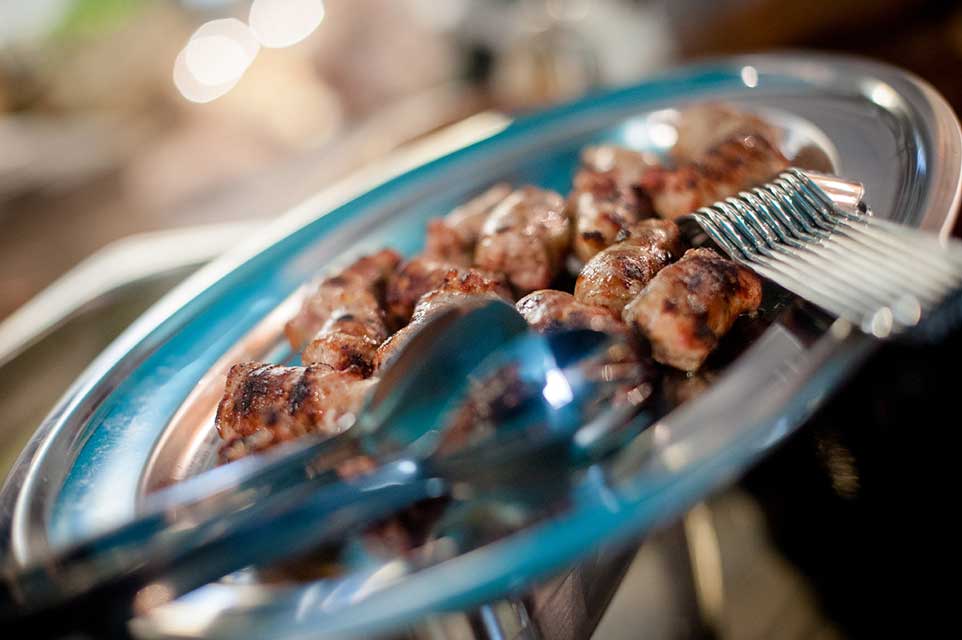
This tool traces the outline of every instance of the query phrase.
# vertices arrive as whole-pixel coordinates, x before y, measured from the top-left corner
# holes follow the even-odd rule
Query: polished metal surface
[[[843,180],[791,168],[763,186],[700,209],[690,215],[731,258],[837,316],[847,319],[867,333],[883,339],[918,324],[962,285],[962,246],[955,240],[942,241],[937,235],[923,233],[876,218],[859,210],[863,203],[847,197],[863,191],[857,184],[846,187]],[[827,182],[831,197],[819,184]]]
[[[703,99],[725,99],[762,113],[785,130],[785,151],[791,156],[815,146],[837,172],[864,183],[878,216],[947,235],[959,200],[962,139],[952,110],[925,83],[891,68],[866,62],[819,56],[756,56],[723,60],[674,72],[643,85],[596,97],[524,120],[468,150],[424,167],[324,215],[323,203],[312,203],[247,248],[199,274],[139,321],[93,365],[39,430],[3,493],[3,528],[20,562],[132,515],[145,490],[194,473],[209,463],[210,423],[200,410],[178,423],[176,438],[168,428],[171,418],[200,394],[215,395],[219,376],[214,372],[229,352],[286,358],[279,345],[278,318],[270,313],[320,267],[386,243],[412,254],[418,248],[423,221],[496,180],[511,179],[566,190],[581,145],[607,140],[660,152],[670,145],[663,135],[677,105]],[[570,510],[466,554],[414,562],[399,560],[354,569],[341,578],[282,588],[259,584],[213,584],[137,620],[136,631],[149,636],[294,637],[374,633],[440,610],[459,609],[496,598],[568,566],[601,544],[628,540],[676,514],[709,491],[732,478],[795,428],[873,346],[866,336],[814,323],[799,333],[797,323],[776,322],[704,396],[666,416],[644,437],[575,486]]]

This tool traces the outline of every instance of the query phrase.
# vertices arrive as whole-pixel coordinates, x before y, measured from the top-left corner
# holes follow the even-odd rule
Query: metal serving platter
[[[948,235],[958,206],[962,173],[962,136],[955,116],[942,98],[924,82],[891,67],[848,58],[805,55],[735,57],[674,70],[640,85],[590,97],[519,120],[480,142],[419,167],[333,209],[312,201],[284,217],[269,231],[196,274],[145,314],[91,365],[42,424],[15,467],[0,496],[0,537],[21,564],[134,514],[144,493],[212,465],[211,414],[226,365],[246,358],[289,360],[279,328],[297,305],[302,285],[323,269],[386,245],[413,255],[421,246],[424,223],[496,181],[529,182],[567,192],[581,146],[603,141],[662,152],[672,143],[672,109],[692,101],[724,99],[757,111],[783,128],[788,155],[813,146],[838,174],[864,182],[875,215]],[[459,554],[432,553],[359,565],[343,576],[299,584],[266,585],[249,578],[209,585],[134,622],[136,632],[149,637],[304,637],[366,635],[404,625],[428,613],[469,607],[514,592],[577,561],[600,545],[635,538],[735,477],[798,426],[873,347],[874,341],[840,322],[832,324],[798,306],[785,312],[732,364],[708,392],[664,417],[642,438],[578,480],[563,511],[508,536]]]

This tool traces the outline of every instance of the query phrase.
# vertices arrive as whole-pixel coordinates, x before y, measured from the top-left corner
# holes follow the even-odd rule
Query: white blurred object
[[[210,20],[195,31],[184,50],[186,63],[191,74],[201,83],[213,86],[225,84],[239,79],[257,56],[260,46],[256,37],[246,23],[234,18]]]
[[[174,84],[183,96],[192,102],[203,103],[211,101],[225,94],[235,86],[256,58],[261,46],[248,25],[234,17],[209,21],[196,30],[176,58],[173,71]]]
[[[175,60],[173,72],[173,81],[175,86],[184,98],[194,103],[206,103],[224,95],[237,84],[239,77],[233,80],[220,85],[211,85],[200,82],[191,72],[186,60],[186,48],[180,52]]]
[[[325,8],[322,0],[253,0],[249,16],[250,26],[260,43],[265,47],[278,48],[291,46],[305,39],[320,25],[325,15]]]

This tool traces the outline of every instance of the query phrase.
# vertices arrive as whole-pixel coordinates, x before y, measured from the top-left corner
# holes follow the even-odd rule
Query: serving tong
[[[624,382],[638,378],[634,370],[602,366],[609,350],[621,344],[618,338],[591,331],[569,331],[548,337],[533,332],[513,306],[497,300],[479,306],[450,309],[435,317],[411,339],[368,399],[355,425],[332,438],[308,437],[269,453],[215,469],[154,495],[141,516],[24,568],[0,566],[0,627],[49,638],[76,637],[81,630],[97,637],[123,635],[128,619],[246,566],[263,566],[339,540],[420,501],[452,494],[455,487],[541,504],[564,487],[574,471],[602,455],[634,428],[646,427],[644,420],[626,421],[636,410],[631,406],[607,402]],[[463,406],[467,382],[507,376],[517,381],[511,393],[525,400],[505,416],[494,434],[449,452],[440,447],[446,416]],[[360,454],[382,462],[373,472],[343,482],[333,467]]]
[[[939,237],[873,217],[863,200],[864,188],[860,183],[820,173],[790,168],[765,185],[701,208],[685,217],[697,223],[733,260],[878,338],[887,338],[919,324],[962,284],[962,244],[942,241]]]

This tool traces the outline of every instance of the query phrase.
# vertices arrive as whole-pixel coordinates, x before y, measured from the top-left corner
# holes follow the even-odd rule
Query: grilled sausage
[[[682,165],[675,169],[655,168],[646,172],[639,181],[639,186],[651,201],[656,213],[665,219],[673,219],[762,183],[787,167],[789,162],[774,145],[763,137],[754,135],[737,135],[716,145],[697,161]]]
[[[546,288],[561,269],[571,242],[571,227],[565,212],[563,199],[556,192],[528,186],[515,191],[501,202],[488,217],[482,229],[475,255],[475,263],[479,268],[498,273],[504,273],[517,293],[522,295],[537,289]]]
[[[741,313],[755,312],[761,302],[761,281],[755,273],[720,256],[710,249],[690,249],[679,261],[661,270],[623,311],[623,319],[651,342],[653,357],[658,361],[682,370],[696,371]]]
[[[246,363],[233,366],[229,371],[224,395],[218,406],[215,423],[222,442],[221,459],[230,461],[310,433],[334,435],[349,427],[376,379],[364,379],[354,373],[334,371],[325,365],[294,367],[257,363]]]
[[[619,232],[631,224],[654,215],[650,202],[635,186],[646,169],[657,166],[657,160],[649,155],[610,145],[598,147],[589,147],[582,155],[582,167],[575,176],[572,192],[569,196],[567,204],[574,226],[573,251],[582,262],[586,262],[601,250],[613,243]]]
[[[674,222],[655,219],[640,221],[627,230],[627,238],[601,251],[585,265],[576,282],[574,297],[583,304],[606,307],[619,316],[624,306],[634,298],[659,271],[680,255],[682,246],[680,231]]]
[[[439,286],[421,296],[413,312],[410,323],[381,344],[377,352],[376,365],[378,370],[390,363],[412,336],[438,312],[451,307],[477,304],[493,299],[512,300],[510,292],[501,278],[493,278],[478,270],[469,269],[463,272],[451,271]]]
[[[321,280],[314,292],[306,297],[299,311],[285,326],[285,332],[293,349],[298,350],[304,347],[333,316],[341,317],[346,316],[369,326],[383,325],[384,321],[380,300],[381,290],[389,274],[393,273],[400,261],[400,255],[393,250],[385,249],[375,254],[361,258],[334,276]]]
[[[431,220],[428,224],[424,255],[438,261],[463,266],[472,266],[475,246],[485,221],[495,206],[511,193],[511,186],[506,183],[500,183],[491,187],[479,195],[453,210],[444,217]]]

